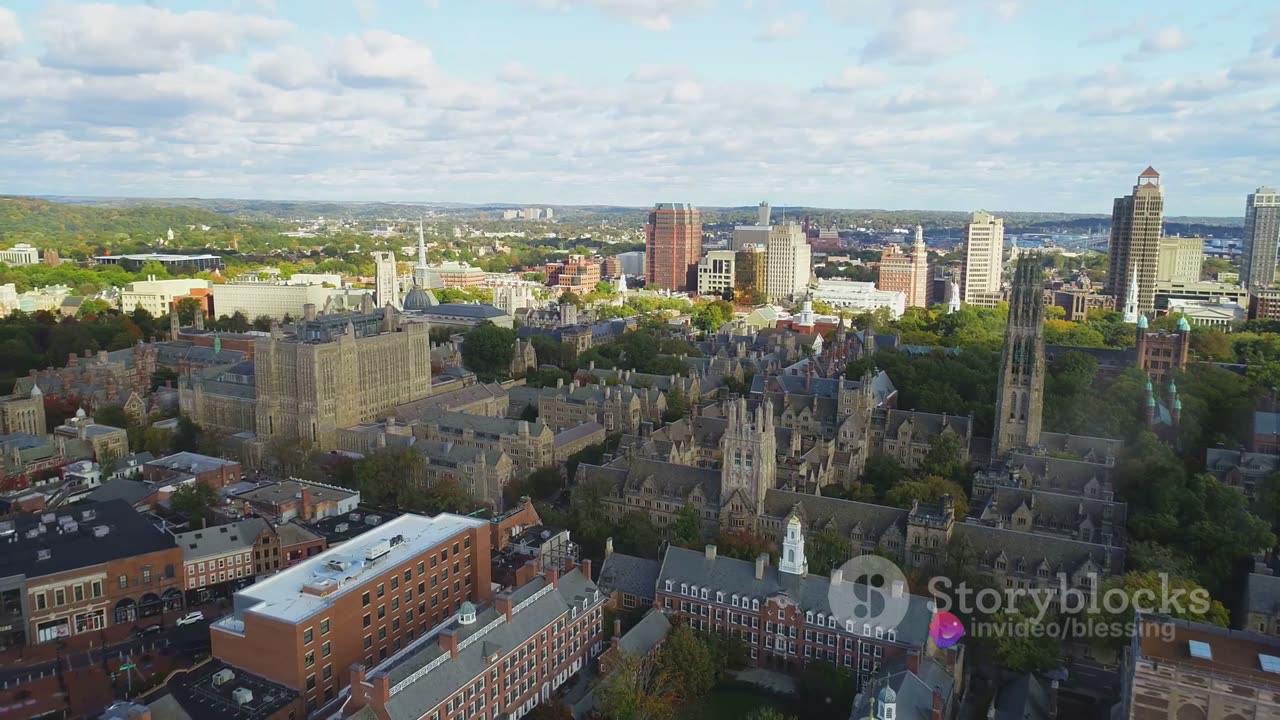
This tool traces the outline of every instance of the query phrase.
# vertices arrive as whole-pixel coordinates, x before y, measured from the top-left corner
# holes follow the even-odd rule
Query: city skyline
[[[1277,181],[1267,174],[1280,150],[1265,121],[1280,101],[1280,14],[1259,2],[1224,10],[1187,1],[1166,3],[1156,18],[1141,8],[1082,1],[1066,9],[1044,2],[1000,0],[795,3],[625,0],[394,3],[360,0],[315,18],[298,2],[47,5],[23,0],[0,12],[0,118],[0,192],[16,194],[239,197],[457,202],[536,201],[540,204],[610,204],[640,207],[671,198],[706,207],[738,205],[766,195],[812,206],[1105,213],[1113,191],[1150,163],[1168,178],[1170,216],[1242,216],[1247,193]]]

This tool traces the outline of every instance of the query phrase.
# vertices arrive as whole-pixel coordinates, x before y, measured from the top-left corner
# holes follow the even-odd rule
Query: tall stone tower
[[[745,398],[729,403],[727,427],[721,441],[722,461],[721,494],[722,502],[729,502],[736,491],[742,490],[751,507],[746,510],[757,517],[762,514],[765,494],[775,484],[777,451],[772,406],[767,397],[753,412],[749,410]]]
[[[1024,254],[1019,259],[1014,274],[1008,320],[1001,355],[1000,380],[995,407],[995,435],[993,439],[993,458],[1002,458],[1014,449],[1037,446],[1040,440],[1045,370],[1043,329],[1044,315],[1044,297],[1040,257],[1034,254]]]

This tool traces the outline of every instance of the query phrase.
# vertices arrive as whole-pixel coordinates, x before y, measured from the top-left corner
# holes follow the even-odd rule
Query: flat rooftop
[[[183,451],[147,462],[146,465],[152,467],[160,467],[182,472],[193,472],[197,473],[214,471],[229,466],[238,466],[240,463],[221,458]]]
[[[1140,620],[1142,627],[1153,624],[1174,626],[1171,635],[1148,630],[1140,635],[1140,656],[1154,661],[1175,662],[1208,673],[1227,673],[1273,689],[1280,689],[1280,639],[1244,631],[1231,630],[1211,625],[1168,618],[1156,615],[1143,615]]]
[[[297,623],[330,606],[335,598],[362,585],[362,581],[384,568],[421,554],[444,541],[472,528],[487,530],[488,521],[445,513],[432,517],[406,514],[376,526],[364,533],[286,570],[237,592],[235,598],[235,614],[219,620],[213,627],[238,634],[243,632],[243,614],[251,613],[284,622]],[[374,560],[368,560],[370,549],[389,543],[389,551]]]

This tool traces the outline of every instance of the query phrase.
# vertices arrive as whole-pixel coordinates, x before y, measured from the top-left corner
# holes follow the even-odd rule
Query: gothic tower
[[[1043,330],[1044,312],[1044,299],[1040,256],[1033,254],[1024,254],[1019,258],[1014,274],[1008,320],[1001,352],[1000,380],[995,407],[995,435],[993,439],[993,458],[1002,458],[1015,449],[1038,446],[1040,437],[1045,365]]]
[[[774,487],[777,454],[776,439],[771,401],[766,398],[752,413],[745,399],[741,398],[728,404],[728,424],[722,439],[721,501],[732,505],[736,492],[742,490],[741,495],[750,507],[742,509],[756,517],[762,515],[765,492]],[[722,515],[732,515],[734,508],[722,509]]]

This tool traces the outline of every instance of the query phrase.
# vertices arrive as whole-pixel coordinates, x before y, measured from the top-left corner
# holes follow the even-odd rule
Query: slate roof
[[[500,417],[489,417],[450,411],[435,413],[423,421],[429,424],[451,429],[469,429],[474,431],[502,435],[518,435],[521,421],[516,419]],[[530,436],[538,436],[552,431],[543,423],[537,421],[528,423],[528,432]]]
[[[175,534],[174,539],[182,550],[184,561],[188,562],[210,557],[215,557],[252,547],[261,532],[269,527],[267,522],[261,518],[249,518],[238,522]]]
[[[869,717],[871,694],[868,689],[878,694],[886,685],[896,693],[895,717],[899,720],[932,720],[933,691],[936,687],[943,695],[944,709],[951,698],[954,680],[946,667],[932,657],[922,656],[916,673],[906,668],[906,658],[902,657],[889,662],[876,677],[876,682],[868,685],[855,699],[853,718]]]
[[[1043,524],[1060,531],[1075,532],[1086,517],[1090,520],[1094,528],[1099,530],[1108,523],[1115,544],[1123,542],[1126,512],[1125,503],[1016,487],[996,487],[984,503],[975,503],[971,510],[971,515],[984,520],[1007,519],[1012,513],[1025,504],[1034,514],[1035,528],[1043,530]]]
[[[963,439],[969,437],[971,432],[972,418],[967,416],[928,413],[903,410],[890,409],[884,411],[885,438],[897,439],[900,432],[905,429],[909,430],[911,435],[924,442],[934,435],[940,434],[949,429]]]
[[[597,582],[602,591],[610,593],[615,591],[653,600],[660,567],[659,561],[614,552],[606,557],[600,571]]]
[[[459,389],[430,396],[398,406],[393,410],[397,420],[407,422],[428,417],[437,410],[450,410],[486,400],[508,396],[506,391],[499,383],[477,383]]]
[[[123,500],[132,506],[136,505],[152,494],[154,490],[148,483],[124,478],[119,478],[104,483],[89,493],[86,498],[90,502],[103,502],[111,500]]]
[[[449,627],[456,632],[456,641],[461,649],[455,659],[448,660],[397,690],[398,684],[446,653],[434,636],[425,637],[416,648],[373,669],[368,676],[387,674],[393,692],[385,708],[392,720],[417,720],[437,705],[473,681],[488,668],[485,656],[496,653],[500,656],[518,648],[576,605],[581,611],[583,598],[588,598],[588,608],[593,608],[605,598],[602,594],[596,601],[596,587],[577,568],[560,577],[556,587],[513,614],[511,620],[503,620],[491,629],[487,627],[502,617],[493,605],[477,613],[474,624],[462,625],[454,621]],[[540,576],[513,592],[513,607],[531,598],[547,586],[546,577]]]
[[[708,559],[704,552],[668,545],[658,578],[658,586],[663,588],[669,579],[677,593],[682,583],[707,588],[714,592],[758,598],[763,602],[776,595],[783,595],[799,605],[803,611],[833,615],[829,597],[831,582],[828,577],[812,574],[801,576],[780,572],[776,566],[766,565],[762,579],[755,579],[755,562],[720,556]],[[928,627],[932,616],[931,601],[923,596],[907,595],[909,604],[905,617],[897,626],[897,642],[916,647],[923,646],[928,636]],[[872,615],[880,610],[874,607],[876,601],[883,602],[878,593],[872,597]],[[841,622],[851,619],[837,615],[837,619]]]
[[[1089,484],[1096,479],[1100,493],[1111,478],[1113,467],[1102,464],[1037,455],[1013,453],[1004,467],[993,472],[981,474],[985,482],[998,485],[1022,485],[1080,496],[1086,495]]]
[[[1053,716],[1051,709],[1049,681],[1026,672],[1004,684],[998,689],[994,704],[994,715],[992,720],[1050,720]]]
[[[1257,613],[1267,615],[1280,615],[1280,577],[1255,573],[1248,575],[1245,599],[1247,613]]]
[[[650,482],[658,495],[684,500],[698,487],[709,504],[718,505],[720,500],[720,470],[703,468],[636,457],[619,459],[607,466],[581,465],[578,472],[585,472],[584,480],[603,479],[613,484],[615,496],[622,497],[625,491],[638,492],[646,481]]]
[[[151,467],[158,467],[181,472],[201,473],[216,471],[238,463],[220,458],[189,452],[180,452],[151,461],[146,464]]]
[[[1121,440],[1106,438],[1048,432],[1041,433],[1039,446],[1045,450],[1069,453],[1088,462],[1104,463],[1108,457],[1115,457],[1119,452],[1123,444]]]
[[[414,311],[414,314],[422,316],[443,316],[462,317],[479,320],[485,320],[504,316],[506,313],[490,305],[467,303],[444,303]]]
[[[553,446],[558,448],[578,441],[595,433],[602,433],[606,428],[598,422],[593,421],[589,421],[563,430],[555,434],[553,441]]]
[[[640,656],[645,655],[654,649],[664,639],[671,628],[671,624],[667,619],[665,614],[656,608],[653,608],[641,618],[642,619],[619,639],[619,648],[628,654]]]

